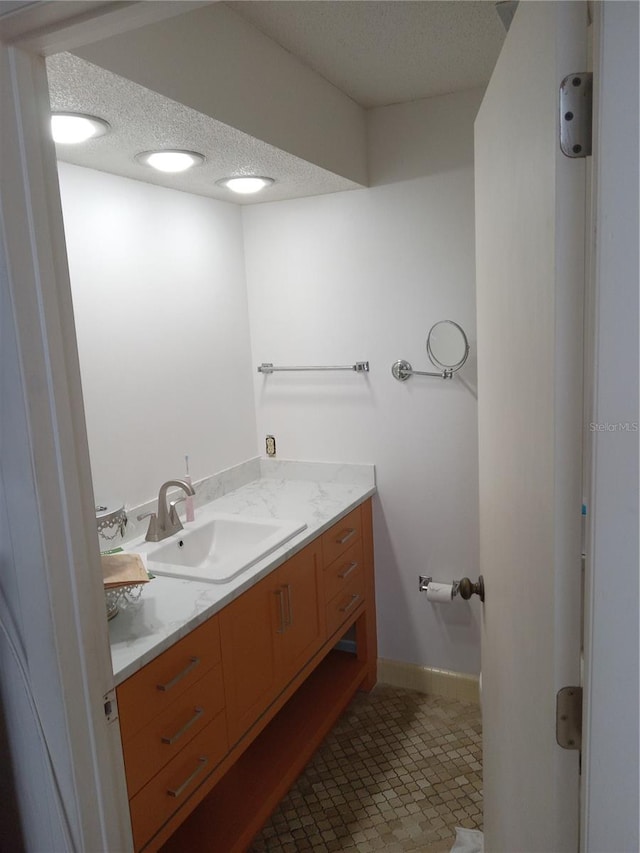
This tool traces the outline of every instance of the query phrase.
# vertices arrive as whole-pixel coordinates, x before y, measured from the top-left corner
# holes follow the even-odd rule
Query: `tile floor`
[[[482,829],[481,726],[479,705],[380,685],[370,694],[358,694],[250,848],[250,853],[301,853],[305,851],[359,851],[442,853],[451,849],[455,836],[454,826]]]

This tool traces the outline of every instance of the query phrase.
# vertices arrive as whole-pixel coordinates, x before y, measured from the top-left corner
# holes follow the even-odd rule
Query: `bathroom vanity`
[[[118,615],[110,629],[135,851],[243,851],[281,799],[358,689],[370,690],[376,682],[376,644],[371,499],[375,486],[261,480],[217,501],[223,510],[249,515],[268,505],[268,512],[291,516],[292,507],[307,524],[306,529],[229,584],[217,585],[158,576],[145,589],[140,605]],[[355,639],[347,651],[335,647],[348,630]]]

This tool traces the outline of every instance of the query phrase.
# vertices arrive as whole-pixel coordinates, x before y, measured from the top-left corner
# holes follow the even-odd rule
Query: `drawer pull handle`
[[[345,579],[358,567],[358,563],[356,561],[352,561],[349,565],[343,572],[339,573],[338,577],[341,579]]]
[[[190,658],[190,663],[184,669],[168,682],[164,684],[158,684],[157,687],[158,691],[166,692],[173,688],[176,684],[191,672],[195,668],[200,664],[200,658],[195,656]]]
[[[352,595],[350,600],[344,607],[340,608],[340,612],[346,613],[354,607],[357,602],[361,599],[360,593],[356,593]]]
[[[204,709],[197,706],[194,710],[195,712],[192,718],[184,724],[180,730],[170,737],[162,737],[161,739],[162,743],[171,745],[181,738],[195,723],[204,713]]]
[[[284,588],[287,594],[287,618],[286,627],[288,628],[293,626],[293,608],[291,588],[291,584],[286,584]]]
[[[343,545],[351,539],[356,533],[356,529],[352,528],[347,528],[349,529],[345,530],[341,536],[335,540],[336,544]]]
[[[206,756],[201,756],[198,760],[198,765],[196,768],[181,785],[174,789],[168,789],[167,794],[174,798],[180,797],[185,790],[205,768],[210,760]]]
[[[276,633],[281,634],[285,632],[287,625],[285,613],[284,596],[284,588],[281,588],[277,590],[276,589],[275,593],[279,600],[279,621],[280,623]]]

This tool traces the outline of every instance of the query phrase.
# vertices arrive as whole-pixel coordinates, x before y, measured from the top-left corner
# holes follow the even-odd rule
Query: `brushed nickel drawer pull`
[[[348,528],[343,534],[343,535],[335,540],[336,544],[340,545],[344,545],[348,541],[356,534],[356,529],[352,528]]]
[[[190,658],[190,662],[185,669],[178,673],[175,677],[165,684],[158,684],[157,689],[163,692],[166,692],[171,689],[201,663],[200,658],[194,656]]]
[[[284,588],[287,594],[287,627],[293,627],[293,608],[291,586],[290,584],[285,584]]]
[[[168,789],[167,794],[174,798],[180,797],[185,790],[205,768],[209,762],[209,759],[205,756],[201,756],[198,760],[198,765],[196,768],[181,785],[174,789]]]
[[[361,595],[358,593],[354,593],[351,597],[350,601],[346,605],[339,610],[344,613],[345,613],[352,609],[357,602],[361,599]]]
[[[284,602],[284,588],[281,588],[277,590],[276,589],[275,593],[279,600],[279,619],[280,623],[276,633],[281,634],[285,632],[287,625],[285,613]]]
[[[358,563],[356,561],[352,561],[348,567],[342,572],[337,575],[341,579],[345,579],[358,567]]]
[[[181,738],[204,713],[204,709],[200,707],[196,707],[194,716],[177,732],[172,737],[161,737],[162,743],[171,745]]]

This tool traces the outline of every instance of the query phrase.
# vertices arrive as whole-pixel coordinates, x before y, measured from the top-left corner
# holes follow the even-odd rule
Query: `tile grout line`
[[[449,850],[454,839],[454,826],[482,829],[482,775],[480,707],[476,704],[380,684],[371,694],[358,694],[248,850],[252,853],[291,853],[344,851],[402,853],[409,851],[437,853]]]

